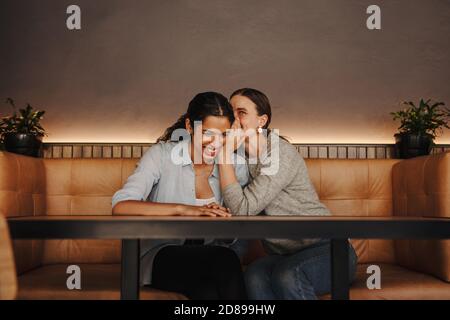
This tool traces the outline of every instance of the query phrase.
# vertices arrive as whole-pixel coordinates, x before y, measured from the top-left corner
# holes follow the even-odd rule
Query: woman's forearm
[[[228,163],[224,164],[219,164],[219,173],[221,189],[224,190],[227,186],[238,182],[235,174],[235,170],[233,165]]]
[[[221,190],[224,191],[227,186],[232,184],[238,182],[235,173],[235,169],[233,165],[233,161],[232,152],[224,147],[220,150],[218,155],[219,161],[219,174]]]
[[[233,215],[241,215],[248,214],[248,208],[247,204],[248,202],[245,198],[242,188],[238,182],[235,173],[233,165],[221,164],[220,163],[219,168],[220,183],[225,205],[228,207]]]
[[[113,215],[141,215],[158,216],[162,216],[179,215],[183,205],[179,204],[160,203],[143,201],[135,200],[126,200],[118,203],[113,207],[112,211]]]

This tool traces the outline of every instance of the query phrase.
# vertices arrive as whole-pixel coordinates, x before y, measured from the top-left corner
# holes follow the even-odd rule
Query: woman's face
[[[194,152],[200,152],[202,155],[202,159],[204,163],[212,163],[218,152],[223,145],[227,129],[230,129],[231,124],[228,118],[224,116],[207,116],[202,122],[201,126],[198,125],[194,128],[192,128],[193,124],[190,124],[189,120],[187,120],[187,128],[189,132],[193,132]]]
[[[267,120],[267,115],[259,116],[258,114],[256,105],[248,98],[240,95],[236,95],[231,98],[230,102],[233,108],[234,114],[236,118],[238,118],[242,127],[245,131],[249,129],[254,129],[256,130],[259,126],[263,127]]]

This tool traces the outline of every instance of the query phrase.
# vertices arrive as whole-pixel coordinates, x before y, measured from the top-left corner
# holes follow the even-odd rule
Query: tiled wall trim
[[[123,144],[119,143],[108,144],[96,143],[44,143],[43,152],[44,158],[140,158],[148,149],[153,143],[141,144],[127,143]],[[394,158],[394,144],[298,144],[294,144],[297,149],[303,158],[346,159],[379,159]],[[444,145],[437,145],[432,149],[432,154],[443,152],[450,151],[450,144]]]

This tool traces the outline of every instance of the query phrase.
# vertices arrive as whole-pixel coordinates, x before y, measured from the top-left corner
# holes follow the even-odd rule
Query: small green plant
[[[425,101],[421,99],[417,107],[412,101],[402,103],[408,107],[400,111],[389,113],[393,116],[393,120],[400,120],[401,124],[398,129],[400,134],[428,135],[434,140],[438,135],[442,134],[444,128],[449,128],[448,121],[450,118],[450,109],[442,107],[446,104],[442,102],[436,102],[431,105],[431,99]]]
[[[13,115],[4,117],[0,121],[0,142],[3,146],[4,139],[6,134],[11,133],[21,133],[34,135],[38,137],[42,137],[46,134],[44,128],[40,124],[40,122],[43,118],[45,111],[34,110],[32,106],[28,103],[25,108],[19,109],[17,114],[15,103],[13,99],[7,97],[6,103],[10,105],[13,109]]]

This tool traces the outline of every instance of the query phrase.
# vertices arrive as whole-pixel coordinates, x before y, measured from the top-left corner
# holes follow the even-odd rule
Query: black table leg
[[[349,260],[348,239],[331,239],[331,280],[332,288],[331,295],[333,300],[349,300]]]
[[[125,240],[125,238],[122,242],[121,274],[121,300],[139,300],[139,274],[140,244],[139,240],[134,239],[130,240]]]

